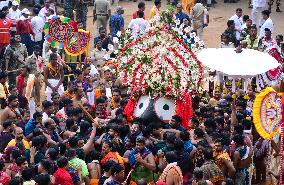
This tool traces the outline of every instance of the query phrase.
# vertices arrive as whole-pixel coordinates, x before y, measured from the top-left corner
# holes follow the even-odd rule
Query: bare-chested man
[[[28,107],[30,111],[30,117],[32,117],[36,110],[37,109],[35,108],[40,106],[40,84],[38,80],[35,75],[36,74],[30,74],[30,67],[26,65],[26,66],[23,67],[22,70],[21,74],[18,76],[17,80],[17,84],[18,90],[21,95],[27,99],[28,103]]]
[[[50,57],[49,62],[45,68],[44,71],[44,81],[46,85],[46,92],[47,100],[50,101],[51,101],[51,95],[53,92],[57,92],[61,95],[63,94],[64,90],[62,83],[64,79],[64,74],[63,67],[57,62],[58,56],[57,54],[53,53],[49,55],[51,56]]]
[[[166,157],[165,155],[167,165],[160,177],[158,181],[159,182],[164,183],[168,185],[179,185],[183,184],[183,177],[182,172],[180,168],[177,164],[178,157],[177,156],[174,151],[169,151],[171,152],[167,152]]]
[[[71,100],[73,100],[73,106],[75,107],[79,107],[83,105],[83,104],[88,102],[88,101],[85,97],[85,92],[84,94],[83,88],[75,88],[74,93],[75,93],[75,97]]]
[[[128,161],[130,165],[134,170],[131,175],[132,180],[136,183],[140,180],[143,179],[148,183],[153,183],[153,171],[157,170],[156,169],[156,166],[153,154],[145,147],[145,139],[141,136],[136,138],[136,146],[130,153],[128,157]]]
[[[8,105],[3,111],[1,117],[1,126],[3,122],[9,119],[14,121],[17,122],[21,120],[22,118],[18,109],[19,102],[18,101],[18,97],[15,95],[10,95],[8,98]]]

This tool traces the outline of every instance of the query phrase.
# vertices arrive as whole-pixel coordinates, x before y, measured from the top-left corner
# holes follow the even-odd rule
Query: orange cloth
[[[99,181],[99,179],[90,179],[90,185],[98,185]]]
[[[194,5],[195,0],[182,0],[182,4],[181,2],[183,10],[188,14],[189,14]]]
[[[95,93],[94,91],[95,95],[95,98],[98,98],[102,96],[102,94],[100,90],[101,89],[95,89]]]
[[[116,152],[110,152],[101,160],[101,164],[104,165],[107,161],[112,159],[119,163],[120,164],[122,164],[123,166],[124,162],[121,156]]]
[[[11,23],[9,19],[0,19],[0,44],[9,44],[10,42],[10,31]]]
[[[133,181],[132,182],[131,180],[129,185],[137,185],[137,183]],[[153,182],[151,182],[146,185],[154,185],[156,183]]]

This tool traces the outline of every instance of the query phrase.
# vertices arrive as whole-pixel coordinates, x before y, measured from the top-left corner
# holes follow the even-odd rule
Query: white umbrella
[[[266,53],[255,50],[249,49],[243,49],[241,53],[237,53],[235,48],[208,48],[202,50],[197,56],[201,63],[206,66],[210,68],[224,73],[228,75],[237,76],[253,76],[264,73],[272,69],[276,68],[280,65],[276,59]]]

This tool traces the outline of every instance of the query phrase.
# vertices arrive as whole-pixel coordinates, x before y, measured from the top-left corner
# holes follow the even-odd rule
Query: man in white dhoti
[[[50,56],[49,62],[45,68],[44,71],[44,81],[46,85],[46,92],[47,100],[50,101],[51,101],[51,95],[53,92],[57,92],[61,95],[60,96],[63,94],[64,90],[62,83],[64,79],[64,72],[62,67],[57,61],[58,57],[57,54],[52,53]]]

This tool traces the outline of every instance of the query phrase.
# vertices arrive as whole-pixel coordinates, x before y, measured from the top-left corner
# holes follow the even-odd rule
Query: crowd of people
[[[249,85],[247,94],[240,90],[234,94],[220,86],[210,86],[209,90],[197,93],[192,98],[193,116],[190,121],[189,130],[182,123],[182,117],[173,115],[169,123],[155,122],[151,119],[129,118],[125,115],[124,110],[131,94],[130,89],[122,83],[108,59],[116,57],[111,47],[116,36],[130,29],[133,35],[146,30],[151,24],[145,17],[153,18],[162,15],[161,0],[154,0],[149,16],[145,14],[145,2],[138,2],[138,9],[133,12],[133,17],[128,26],[125,26],[123,7],[117,6],[115,12],[111,12],[111,3],[107,0],[95,0],[93,10],[93,20],[96,26],[94,42],[95,48],[88,57],[84,54],[79,57],[68,56],[64,51],[51,46],[44,39],[44,24],[59,12],[51,0],[37,1],[31,10],[26,8],[20,9],[20,3],[16,1],[1,1],[0,22],[0,56],[1,60],[0,85],[1,114],[0,119],[0,183],[4,185],[41,185],[102,184],[106,185],[133,184],[141,185],[154,184],[179,185],[183,184],[202,185],[234,185],[265,184],[268,180],[273,184],[277,184],[280,176],[279,170],[280,146],[280,140],[265,140],[259,136],[254,127],[251,112],[252,104],[257,93],[254,84]],[[283,37],[280,33],[273,40],[274,25],[265,0],[252,0],[252,16],[244,15],[242,9],[237,8],[235,14],[227,21],[227,28],[221,35],[221,48],[231,48],[238,47],[254,49],[265,52],[274,47],[283,56]],[[175,7],[175,17],[182,23],[191,26],[202,39],[203,28],[209,25],[209,6],[217,2],[196,0],[190,7],[186,1],[167,1]],[[64,16],[74,18],[73,9],[77,11],[77,21],[80,28],[86,29],[88,4],[80,1],[63,1]]]

